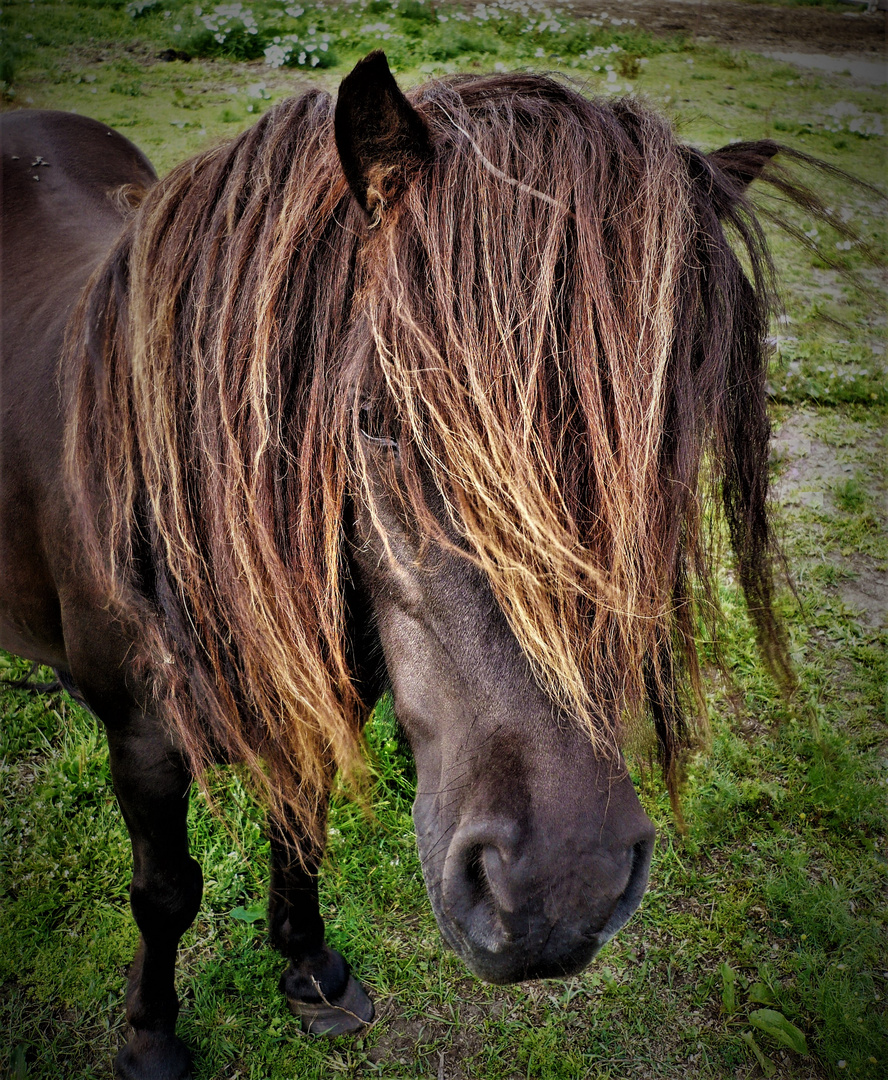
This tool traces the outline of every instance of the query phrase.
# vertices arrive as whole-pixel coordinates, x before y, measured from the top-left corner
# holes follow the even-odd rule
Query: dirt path
[[[568,0],[567,5],[578,15],[593,15],[604,11],[614,17],[634,18],[638,26],[658,35],[683,34],[731,48],[764,51],[819,53],[878,61],[885,57],[887,12],[868,12],[864,8],[849,4],[847,10],[839,11],[815,7],[777,6],[739,2],[735,0],[620,0],[616,3],[605,0]]]

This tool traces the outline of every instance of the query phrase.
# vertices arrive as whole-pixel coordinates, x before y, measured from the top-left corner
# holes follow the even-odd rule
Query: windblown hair
[[[132,622],[152,695],[163,705],[197,775],[215,757],[246,761],[278,813],[295,813],[311,836],[334,770],[360,776],[363,703],[354,682],[343,514],[349,496],[375,506],[373,479],[359,433],[368,409],[399,446],[390,477],[420,534],[450,543],[481,567],[540,681],[606,750],[619,745],[628,716],[653,716],[671,790],[681,749],[691,739],[699,622],[715,610],[713,543],[703,510],[709,485],[720,491],[739,577],[764,654],[781,680],[790,679],[785,647],[772,610],[771,537],[766,510],[768,437],[765,392],[768,261],[762,235],[743,193],[743,161],[760,170],[775,151],[757,144],[720,162],[680,144],[665,121],[636,101],[593,101],[548,78],[514,75],[433,82],[409,95],[430,130],[435,155],[369,227],[346,186],[334,143],[331,99],[318,91],[279,105],[242,136],[177,168],[150,192],[84,296],[68,342],[78,384],[68,438],[69,462],[93,559],[123,619]],[[440,494],[446,520],[428,508],[428,487]]]

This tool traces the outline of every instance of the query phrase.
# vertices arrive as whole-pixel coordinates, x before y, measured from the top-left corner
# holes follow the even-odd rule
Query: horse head
[[[357,461],[353,555],[357,579],[369,599],[397,715],[416,758],[418,781],[414,817],[426,886],[443,935],[476,973],[494,982],[576,973],[631,916],[646,888],[655,833],[638,800],[620,750],[625,713],[652,711],[668,780],[674,787],[682,741],[688,734],[679,687],[682,671],[697,678],[687,567],[707,563],[696,524],[698,479],[707,428],[721,438],[736,428],[738,404],[722,381],[733,363],[752,372],[744,383],[757,400],[749,415],[763,418],[759,311],[720,226],[776,151],[772,144],[744,144],[707,157],[679,146],[666,125],[624,104],[592,107],[568,87],[515,76],[438,84],[407,101],[380,52],[364,59],[341,84],[334,131],[343,172],[368,224],[358,257],[357,358],[349,369],[352,409],[347,452]],[[759,472],[743,448],[767,445],[767,421],[737,440],[723,477],[728,518],[747,567],[762,566],[768,532],[757,498],[730,494]],[[709,270],[692,282],[683,269],[689,248]],[[726,311],[719,291],[736,289],[736,311]]]
[[[369,599],[397,717],[413,751],[417,770],[417,793],[413,813],[426,887],[443,936],[473,971],[486,980],[501,983],[536,977],[561,977],[580,971],[635,910],[646,888],[655,830],[641,807],[620,752],[603,738],[596,743],[575,716],[547,691],[517,639],[487,577],[458,532],[420,454],[412,454],[409,467],[382,408],[365,399],[359,402],[353,433],[364,482],[354,500],[352,556],[359,587]],[[402,190],[434,156],[431,137],[425,123],[398,88],[381,53],[361,63],[341,86],[336,115],[336,136],[345,175],[372,228],[383,227]],[[433,521],[416,519],[411,503],[416,490]]]

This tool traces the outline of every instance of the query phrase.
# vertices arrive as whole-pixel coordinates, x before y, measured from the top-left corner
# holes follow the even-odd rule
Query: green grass
[[[884,623],[860,599],[888,567],[885,512],[886,412],[884,305],[841,275],[842,267],[881,286],[860,251],[818,225],[817,243],[843,265],[837,269],[779,235],[772,240],[784,292],[784,314],[774,327],[775,479],[782,506],[778,522],[798,596],[783,600],[800,686],[792,705],[782,703],[759,665],[729,567],[723,575],[725,649],[733,684],[714,678],[708,695],[713,747],[693,765],[684,804],[689,834],[677,833],[666,798],[647,770],[638,771],[639,794],[659,829],[650,890],[639,913],[585,974],[568,980],[497,989],[477,982],[442,945],[424,891],[411,825],[412,771],[384,706],[368,733],[378,775],[371,817],[341,799],[334,806],[321,894],[330,935],[374,995],[379,1021],[360,1037],[315,1042],[301,1036],[276,987],[282,961],[265,944],[264,901],[267,855],[259,811],[232,770],[213,777],[220,816],[193,798],[192,841],[208,882],[202,912],[183,942],[179,972],[182,1035],[198,1052],[199,1078],[386,1077],[579,1078],[756,1076],[773,1068],[780,1077],[879,1077],[886,1072],[885,889],[886,647]],[[250,42],[194,44],[202,28],[191,4],[162,1],[130,15],[125,2],[6,3],[1,16],[0,77],[7,104],[75,109],[120,128],[148,152],[160,170],[248,125],[275,101],[313,82],[330,87],[369,49],[383,44],[405,85],[448,71],[527,67],[563,70],[597,93],[640,92],[672,115],[683,136],[707,149],[737,138],[775,137],[878,184],[884,177],[883,94],[743,53],[650,36],[629,24],[579,25],[559,16],[564,32],[524,28],[539,15],[437,20],[454,11],[415,3],[313,7],[296,17],[280,15],[285,3],[250,3],[263,49],[283,35],[331,40],[291,68],[235,58]],[[2,689],[0,839],[0,1075],[21,1078],[109,1078],[112,1054],[122,1040],[125,971],[137,937],[128,910],[129,850],[110,786],[105,745],[95,722],[63,696]],[[884,212],[858,188],[816,182],[875,248],[884,250]],[[6,656],[0,675],[21,674],[28,665]],[[170,49],[191,50],[191,62],[157,60]],[[361,29],[385,21],[391,31]]]

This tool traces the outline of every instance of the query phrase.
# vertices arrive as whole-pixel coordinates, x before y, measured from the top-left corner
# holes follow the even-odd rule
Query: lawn
[[[714,672],[706,695],[712,726],[711,748],[694,763],[684,800],[687,834],[679,831],[656,775],[637,769],[639,793],[659,832],[650,888],[639,912],[585,973],[575,978],[502,988],[480,984],[443,946],[425,895],[410,820],[413,778],[386,701],[378,706],[368,737],[377,780],[371,817],[343,799],[334,804],[321,896],[331,942],[345,954],[375,999],[378,1021],[361,1036],[324,1041],[303,1037],[276,988],[282,962],[265,942],[266,851],[260,811],[232,769],[212,777],[220,814],[192,800],[192,842],[206,879],[204,905],[179,954],[180,1033],[198,1053],[197,1077],[265,1080],[341,1076],[476,1078],[880,1077],[888,1073],[886,889],[886,571],[888,567],[887,402],[883,279],[854,244],[799,218],[828,260],[778,234],[773,240],[785,307],[774,326],[773,396],[776,518],[794,587],[781,600],[800,682],[794,701],[783,702],[758,661],[729,565],[721,577],[727,678]],[[735,139],[774,137],[878,185],[886,174],[883,91],[686,39],[655,39],[619,13],[581,21],[518,0],[474,7],[381,0],[344,4],[256,3],[199,9],[177,0],[74,0],[52,3],[7,0],[0,16],[0,81],[5,107],[65,108],[102,119],[141,145],[161,173],[189,154],[239,132],[278,99],[317,82],[332,90],[360,55],[384,47],[403,85],[461,70],[562,70],[594,94],[642,94],[670,114],[683,137],[707,150]],[[2,688],[0,837],[0,1074],[18,1079],[111,1077],[110,1058],[123,1040],[124,975],[137,939],[128,908],[129,846],[111,791],[104,741],[95,721],[64,695]],[[832,179],[825,197],[877,251],[885,248],[884,202]],[[29,665],[0,653],[0,677],[19,677]]]

